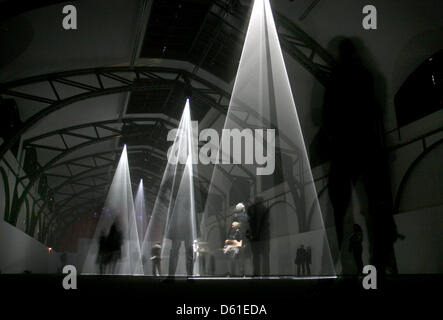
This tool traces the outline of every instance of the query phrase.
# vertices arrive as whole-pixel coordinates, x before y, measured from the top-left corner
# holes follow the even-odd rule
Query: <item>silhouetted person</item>
[[[58,268],[58,272],[61,273],[63,272],[63,269],[66,264],[67,260],[67,254],[64,252],[63,252],[60,257],[60,262]]]
[[[106,246],[109,253],[108,259],[106,264],[110,266],[110,274],[114,274],[116,270],[115,269],[117,263],[121,258],[122,235],[120,231],[118,230],[117,225],[115,222],[111,227],[109,234],[106,240],[107,244]]]
[[[149,223],[145,234],[145,238],[141,249],[145,252],[142,252],[143,256],[143,266],[147,265],[148,259],[152,264],[152,268],[151,272],[154,277],[156,274],[161,275],[161,245],[165,235],[166,222],[171,199],[171,179],[168,179],[161,185],[157,200],[149,218]],[[158,249],[154,248],[157,244],[160,246],[160,252],[157,252]],[[149,274],[149,270],[144,270],[145,274]],[[156,257],[154,260],[151,258]]]
[[[171,246],[169,257],[169,276],[175,275],[179,256],[179,251],[183,241],[185,247],[186,267],[186,271],[188,276],[193,275],[193,250],[192,227],[191,216],[190,218],[189,213],[185,212],[177,211],[171,218],[169,229],[166,237],[172,241]]]
[[[98,246],[99,246],[97,257],[97,263],[99,266],[99,272],[100,274],[104,274],[106,269],[106,261],[108,258],[108,252],[105,233],[102,231],[100,236],[99,238],[99,242]]]
[[[338,63],[334,68],[326,88],[324,106],[323,121],[324,127],[328,140],[331,159],[328,188],[331,202],[333,208],[338,241],[341,248],[343,240],[343,226],[345,214],[350,202],[353,187],[357,180],[361,179],[368,201],[369,224],[373,248],[372,256],[373,262],[380,272],[384,272],[389,254],[393,252],[393,244],[396,232],[392,216],[392,199],[387,161],[384,146],[380,112],[375,93],[373,76],[363,64],[354,41],[350,39],[343,39],[339,44]]]
[[[211,275],[215,275],[221,266],[218,262],[218,254],[222,254],[221,249],[224,245],[227,238],[227,232],[224,218],[225,212],[224,208],[225,206],[223,197],[219,194],[209,193],[206,198],[202,221],[199,228],[202,240],[207,243],[208,251],[208,264],[207,273]]]
[[[310,276],[311,274],[311,270],[310,266],[312,263],[312,254],[311,247],[307,247],[305,255],[305,262],[306,274]]]
[[[268,276],[270,272],[269,254],[270,248],[269,209],[264,206],[262,197],[256,197],[254,204],[249,207],[247,212],[249,224],[249,238],[252,252],[253,274],[254,276],[263,275]]]
[[[297,274],[298,276],[303,275],[305,275],[306,257],[306,250],[305,250],[303,245],[302,245],[297,249],[296,254],[295,263],[297,266]]]
[[[154,276],[158,275],[159,277],[161,274],[161,244],[158,242],[154,244],[151,249],[151,257],[150,259],[152,263],[152,275]]]
[[[100,274],[104,274],[106,270],[107,271],[112,274],[115,272],[115,267],[118,261],[121,257],[122,234],[120,233],[115,222],[111,227],[108,235],[106,237],[103,231],[100,236],[99,241],[99,248],[97,258],[97,262],[99,265],[99,270]]]
[[[353,254],[354,259],[357,269],[357,274],[361,274],[363,270],[363,265],[362,256],[363,248],[362,244],[363,240],[363,233],[361,228],[359,224],[354,224],[353,229],[353,233],[350,239],[349,247],[349,251]]]

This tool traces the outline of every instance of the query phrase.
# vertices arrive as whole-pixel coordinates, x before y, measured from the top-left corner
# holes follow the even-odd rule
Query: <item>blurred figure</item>
[[[58,269],[58,273],[63,273],[63,269],[66,264],[67,260],[67,256],[66,252],[63,252],[60,256],[60,260],[59,265],[57,269]]]
[[[302,245],[297,249],[296,254],[295,263],[297,266],[297,276],[304,275],[305,275],[306,257],[306,250],[304,249],[304,245]]]
[[[103,233],[103,231],[99,239],[99,249],[97,257],[97,263],[99,264],[99,268],[100,274],[105,274],[105,272],[111,274],[115,274],[117,262],[121,259],[122,236],[117,226],[117,222],[114,222],[110,229],[108,236]]]
[[[372,262],[382,274],[385,270],[388,262],[388,257],[393,255],[393,244],[396,239],[396,229],[392,214],[392,199],[386,151],[384,143],[384,136],[380,108],[376,96],[375,83],[378,87],[377,96],[384,98],[384,91],[382,78],[374,82],[374,77],[379,77],[372,66],[372,72],[363,65],[364,55],[363,46],[355,39],[343,38],[338,42],[338,62],[332,72],[330,80],[326,88],[323,113],[323,123],[328,143],[327,148],[330,152],[331,160],[328,185],[329,195],[333,208],[339,248],[343,241],[344,218],[350,202],[353,187],[358,179],[362,182],[368,203],[368,228],[372,250]]]
[[[109,259],[107,263],[110,267],[110,272],[111,274],[115,274],[116,270],[116,266],[121,257],[122,235],[117,226],[117,225],[116,221],[111,227],[107,240],[107,247],[109,251]]]
[[[162,249],[160,242],[157,242],[152,246],[151,251],[151,257],[150,259],[152,263],[152,275],[155,276],[160,276],[161,274],[161,267],[160,269],[161,263],[161,247]]]
[[[269,260],[270,242],[269,215],[269,209],[264,206],[264,199],[261,197],[257,197],[254,202],[254,204],[249,207],[247,212],[249,224],[249,238],[252,252],[253,274],[255,276],[268,276],[270,273],[270,264]]]
[[[99,265],[99,272],[100,274],[104,274],[106,269],[106,265],[107,255],[108,250],[106,246],[106,236],[104,232],[103,230],[99,238],[99,246],[96,263]]]
[[[208,260],[207,273],[211,275],[217,274],[218,270],[217,270],[220,265],[219,261],[224,259],[224,253],[219,249],[223,247],[227,236],[226,224],[220,221],[224,221],[224,202],[222,196],[214,193],[209,193],[205,202],[204,211],[202,217],[201,223],[199,227],[201,239],[207,243],[208,251]]]
[[[199,274],[200,276],[207,275],[207,267],[209,263],[209,259],[210,255],[209,247],[207,242],[204,242],[199,239],[194,241],[194,250],[195,256],[198,261],[199,265]]]
[[[179,215],[173,216],[167,236],[172,242],[169,257],[169,276],[175,275],[179,256],[179,251],[183,241],[185,247],[186,265],[186,271],[188,276],[191,276],[193,273],[193,262],[194,258],[193,253],[193,245],[192,232],[191,219],[186,214],[178,218]]]
[[[311,270],[310,266],[312,263],[312,254],[311,247],[307,247],[306,252],[305,265],[306,271],[306,273],[309,277],[311,274]]]
[[[362,65],[353,42],[349,39],[343,39],[338,45],[338,63],[331,76],[331,80],[326,90],[325,95],[323,121],[328,139],[331,156],[331,162],[329,178],[329,194],[334,211],[335,223],[339,245],[341,246],[343,238],[343,224],[345,215],[351,199],[351,191],[354,183],[367,169],[377,145],[374,128],[376,121],[376,109],[372,76]]]
[[[363,249],[362,243],[363,241],[363,233],[361,228],[359,224],[354,224],[353,229],[353,233],[350,239],[349,247],[349,251],[353,254],[354,259],[357,269],[357,273],[362,275],[363,267],[362,255]]]

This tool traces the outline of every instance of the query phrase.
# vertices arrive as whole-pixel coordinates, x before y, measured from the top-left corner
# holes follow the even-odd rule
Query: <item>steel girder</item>
[[[319,82],[326,86],[328,82],[332,68],[335,64],[335,59],[311,37],[292,21],[282,14],[274,11],[274,16],[281,45],[283,50],[310,72]],[[239,20],[245,20],[248,13],[248,9],[241,6],[236,6],[234,10],[232,3],[220,0],[214,0],[214,4],[222,9],[232,16]],[[237,31],[244,34],[243,30],[229,25]]]
[[[112,93],[136,90],[142,90],[148,88],[165,86],[170,88],[179,84],[189,88],[193,88],[193,99],[199,100],[224,113],[226,112],[227,106],[222,104],[225,100],[229,100],[229,95],[203,80],[184,71],[161,68],[153,68],[165,78],[153,73],[153,69],[144,67],[138,68],[117,67],[115,68],[89,69],[39,76],[17,81],[0,86],[0,91],[9,95],[50,104],[46,108],[31,117],[16,133],[13,139],[1,146],[3,154],[12,143],[28,128],[45,116],[74,102],[93,97]],[[108,125],[122,120],[111,120],[106,122],[81,125],[59,130],[29,139],[24,142],[24,147],[44,148],[60,152],[60,155],[54,158],[34,173],[32,177],[25,176],[21,181],[31,178],[30,182],[11,210],[15,215],[8,217],[11,223],[15,225],[19,209],[25,201],[26,197],[40,174],[67,155],[83,147],[105,140],[110,140],[121,136],[122,132]],[[43,82],[48,82],[57,99],[55,102],[46,97],[27,94],[13,88]],[[86,142],[70,148],[65,141],[62,148],[38,144],[38,141],[52,135],[64,136],[62,134],[86,140]],[[80,88],[88,92],[62,98],[53,84],[56,81],[70,87]],[[68,78],[79,75],[91,75],[97,78],[98,88],[89,84],[84,84]],[[93,127],[96,133],[96,137],[79,134],[74,131],[88,126]],[[123,86],[107,87],[101,79],[103,77],[111,78]],[[161,121],[163,120],[150,118],[142,119],[133,118],[123,120],[129,123],[135,123],[139,120],[154,121]],[[110,132],[108,136],[99,138],[98,129]],[[128,73],[133,76],[133,82],[123,77],[118,73],[125,73],[128,77]],[[134,83],[138,79],[149,79],[141,85]],[[165,74],[169,75],[174,74],[174,80],[166,79]],[[193,85],[200,85],[194,89]],[[204,84],[207,88],[201,88]]]
[[[79,125],[50,132],[24,141],[23,146],[25,148],[47,149],[58,152],[55,156],[44,165],[30,175],[24,175],[19,179],[28,181],[28,187],[36,182],[42,174],[66,179],[66,181],[51,190],[55,191],[79,178],[86,178],[85,174],[99,169],[103,167],[98,165],[98,160],[107,162],[105,167],[115,164],[115,159],[106,158],[105,155],[109,154],[113,155],[122,149],[119,149],[90,154],[65,161],[60,162],[63,158],[69,155],[73,152],[87,146],[116,138],[120,138],[123,134],[122,129],[118,129],[114,127],[109,126],[113,124],[145,124],[146,121],[150,122],[153,129],[145,140],[148,145],[144,146],[134,146],[128,147],[128,153],[139,152],[149,152],[147,162],[151,163],[150,159],[153,157],[166,162],[166,150],[159,149],[159,144],[164,142],[160,139],[166,136],[166,132],[161,130],[166,130],[174,127],[174,124],[167,121],[161,118],[156,119],[150,118],[127,118],[123,119],[103,121]],[[60,140],[64,142],[64,148],[55,148],[42,143],[46,138],[61,136]],[[76,144],[68,146],[63,139],[63,135],[71,135],[83,139]],[[90,136],[83,134],[73,133],[84,128],[94,128],[95,135]],[[61,167],[66,167],[68,170],[68,174],[64,175],[48,172],[49,171]],[[70,171],[70,166],[82,167],[86,170],[75,175]],[[137,131],[130,134],[126,133],[124,137],[144,135],[145,131]],[[94,165],[85,165],[81,161],[90,158]],[[100,135],[96,128],[100,128],[105,130],[109,133]],[[153,135],[155,132],[155,127],[161,128],[157,135]]]
[[[32,173],[30,176],[25,175],[20,178],[20,181],[28,181],[27,185],[22,193],[11,209],[11,214],[9,217],[9,222],[15,224],[19,211],[28,194],[41,175],[47,170],[55,165],[59,161],[70,154],[85,147],[98,143],[111,140],[116,138],[120,138],[123,134],[122,129],[118,129],[106,126],[113,123],[128,123],[128,119],[119,119],[76,126],[59,130],[36,137],[25,141],[24,146],[25,149],[30,147],[35,148],[39,148],[50,149],[59,153],[45,164]],[[106,135],[100,135],[97,130],[95,130],[96,136],[91,136],[81,135],[84,142],[80,142],[75,145],[69,146],[65,143],[65,148],[54,148],[43,145],[39,145],[37,141],[51,136],[63,134],[71,134],[80,128],[84,128],[87,127],[102,128],[110,133]],[[147,120],[155,123],[153,124],[155,125],[166,122],[162,119],[157,119],[153,122],[151,118]],[[130,119],[129,123],[135,123],[137,121],[146,121],[146,117],[141,119]],[[142,132],[137,132],[130,134],[126,134],[125,137],[136,136],[144,133]],[[159,142],[154,139],[150,139],[146,140],[154,145]]]
[[[228,93],[196,75],[180,69],[152,67],[111,67],[109,68],[98,68],[77,70],[32,77],[3,84],[0,84],[0,94],[38,102],[45,104],[46,108],[35,114],[19,128],[11,139],[3,144],[0,149],[0,159],[4,156],[5,152],[12,146],[27,129],[51,113],[78,101],[104,95],[137,90],[152,89],[169,89],[175,86],[181,86],[192,92],[193,97],[225,113],[228,107],[224,102],[230,98]],[[326,85],[334,61],[329,54],[310,37],[283,15],[277,13],[276,19],[279,29],[279,35],[282,48],[317,78],[322,84]],[[38,83],[46,83],[51,87],[53,97],[31,94],[22,91],[18,88]],[[66,97],[62,97],[54,84],[76,88],[85,91]],[[96,80],[96,86],[69,78],[86,75],[94,76]],[[234,15],[230,7],[224,7],[220,1],[215,1],[215,4],[225,9],[229,14]],[[105,80],[112,80],[115,85],[109,85]],[[313,60],[321,60],[325,63],[320,63]],[[306,50],[311,51],[306,55]]]
[[[121,147],[114,150],[94,153],[60,162],[65,156],[69,155],[72,151],[93,143],[99,143],[110,138],[119,137],[122,135],[122,131],[108,126],[112,124],[123,124],[128,123],[135,124],[147,121],[154,122],[152,118],[132,118],[130,119],[112,120],[80,125],[47,133],[24,141],[24,148],[39,148],[52,150],[60,152],[55,157],[30,176],[22,176],[21,179],[28,182],[28,187],[25,192],[44,174],[49,177],[58,177],[66,180],[56,186],[49,189],[50,197],[54,199],[59,195],[71,196],[71,199],[79,196],[73,186],[91,187],[90,188],[98,187],[94,180],[100,180],[109,181],[109,177],[105,178],[104,175],[109,175],[112,171],[107,170],[98,174],[95,171],[114,168],[116,164],[114,156],[121,152]],[[146,141],[150,145],[146,146],[134,146],[128,147],[128,154],[141,153],[148,155],[146,161],[153,170],[139,169],[143,172],[160,180],[162,177],[155,172],[162,172],[163,168],[157,166],[153,167],[151,160],[154,157],[162,161],[166,162],[166,154],[164,150],[157,149],[156,146],[161,140],[151,135]],[[41,144],[41,140],[49,137],[69,135],[81,128],[92,128],[90,127],[105,129],[109,131],[109,136],[99,135],[98,130],[92,130],[96,134],[91,136],[75,133],[75,137],[81,137],[85,142],[69,147],[66,143],[64,148],[54,148],[47,145]],[[48,203],[41,198],[36,200],[44,202],[38,211],[37,218],[46,211]],[[172,127],[172,124],[163,124],[164,119],[157,119],[158,121],[152,124],[153,127]],[[65,175],[48,172],[56,168],[64,168],[65,166],[68,170],[67,174]],[[55,208],[67,207],[67,203],[63,199],[60,204],[55,200],[52,204]],[[76,166],[86,169],[78,173],[73,174],[69,166]],[[67,193],[59,190],[68,185],[72,186],[72,192]],[[204,184],[209,184],[209,181],[200,175],[198,180]],[[85,165],[82,161],[89,159],[93,165]],[[93,183],[89,184],[81,181],[88,179],[93,179]],[[20,198],[22,202],[27,198],[24,192]],[[137,132],[133,135],[138,135],[143,134],[143,132]],[[98,166],[98,161],[106,163]],[[137,168],[131,167],[131,172]],[[33,233],[34,226],[30,232]]]
[[[22,134],[32,126],[48,115],[73,103],[92,98],[106,95],[139,90],[158,89],[171,89],[177,87],[183,87],[196,100],[226,113],[228,107],[226,103],[231,96],[225,91],[206,80],[181,69],[157,67],[109,67],[107,68],[94,68],[55,73],[32,77],[3,84],[0,84],[0,94],[45,104],[45,108],[33,115],[17,129],[11,139],[4,142],[0,149],[0,158],[17,142]],[[37,84],[46,85],[50,91],[40,94],[31,94],[23,91],[23,87]],[[69,88],[82,89],[81,93],[76,92],[71,95],[62,97],[56,87],[55,83]],[[95,78],[95,85],[72,79],[72,77],[89,76]]]

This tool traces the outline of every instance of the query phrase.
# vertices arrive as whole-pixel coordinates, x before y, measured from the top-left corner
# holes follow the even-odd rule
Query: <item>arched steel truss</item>
[[[196,100],[223,113],[227,111],[230,94],[206,80],[185,70],[175,68],[155,67],[132,67],[110,67],[83,69],[42,75],[0,84],[0,94],[40,103],[44,105],[43,109],[32,116],[17,129],[11,138],[0,146],[0,160],[4,157],[5,153],[14,145],[27,130],[50,114],[74,103],[84,100],[106,95],[140,90],[165,89],[172,90],[177,87],[181,87]],[[282,47],[289,55],[295,59],[323,84],[326,86],[334,61],[328,53],[303,31],[284,16],[277,13],[276,18],[280,40]],[[53,165],[69,153],[88,145],[95,139],[114,139],[122,133],[108,126],[108,123],[97,123],[94,128],[97,133],[96,137],[84,136],[80,134],[63,130],[56,133],[63,136],[64,134],[88,140],[80,146],[69,148],[66,143],[64,148],[52,148],[53,151],[58,151],[64,155],[54,158],[31,177],[27,176],[20,177],[19,182],[30,181],[19,198],[16,194],[6,219],[15,225],[20,207],[27,202],[26,195],[38,179],[39,175],[45,173]],[[27,213],[27,228],[31,235],[37,223],[45,224],[34,211],[40,201],[34,201],[31,213]],[[49,90],[40,94],[26,92],[26,87],[39,84],[48,86]],[[37,143],[38,139],[33,138],[24,142],[23,147],[27,148],[32,147],[45,148]],[[63,86],[67,88],[73,88],[78,91],[63,97],[60,91]],[[99,137],[97,129],[108,130],[111,134],[106,137]],[[78,76],[93,78],[95,82],[78,80]],[[159,141],[154,138],[151,142],[154,144]],[[132,119],[126,121],[137,121]]]

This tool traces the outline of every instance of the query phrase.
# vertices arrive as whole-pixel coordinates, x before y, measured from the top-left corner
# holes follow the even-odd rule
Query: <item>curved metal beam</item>
[[[443,138],[442,138],[424,150],[412,163],[408,168],[401,181],[399,185],[398,189],[394,203],[393,211],[393,215],[399,213],[400,201],[405,187],[413,171],[420,161],[430,152],[435,149],[439,146],[443,144]]]
[[[218,101],[222,101],[225,98],[229,99],[230,95],[227,92],[205,80],[184,70],[172,68],[152,67],[109,67],[103,68],[84,69],[31,77],[2,84],[0,84],[0,94],[11,96],[44,103],[48,106],[32,116],[16,130],[10,139],[4,142],[0,149],[0,158],[17,142],[21,135],[38,122],[48,115],[73,103],[92,98],[112,94],[134,91],[139,91],[151,89],[170,89],[174,87],[179,86],[192,92],[192,96],[197,100],[201,101],[225,113],[228,107],[213,99],[212,95],[219,95]],[[14,88],[37,83],[45,83],[46,81],[50,85],[57,99],[50,99],[45,95],[36,96],[12,90]],[[58,82],[70,87],[80,88],[87,91],[86,93],[74,94],[67,98],[61,99],[56,89],[53,85],[54,82]],[[97,87],[80,83],[66,78],[82,75],[92,75],[96,77],[99,84]],[[109,87],[104,86],[102,79],[107,77],[113,79],[114,82],[118,82],[122,85]],[[198,83],[198,86],[187,88],[192,82]],[[131,80],[120,75],[122,72],[126,77],[131,73]]]

